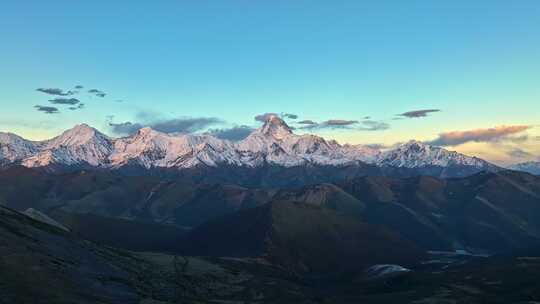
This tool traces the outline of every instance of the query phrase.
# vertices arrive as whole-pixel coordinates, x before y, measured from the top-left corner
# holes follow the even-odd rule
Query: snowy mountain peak
[[[422,142],[418,141],[413,139],[414,140],[409,140],[409,141],[398,146],[399,149],[404,150],[418,150],[436,148],[434,149],[439,149],[439,147],[431,146]]]
[[[97,130],[86,124],[82,123],[82,124],[75,125],[74,127],[66,131],[65,133],[68,132],[72,134],[80,135],[83,134],[91,134],[100,133]]]
[[[62,146],[78,146],[83,145],[91,141],[108,141],[108,137],[97,130],[91,127],[86,124],[80,124],[64,132],[59,136],[52,139],[48,141],[47,148],[52,148]]]
[[[38,151],[39,143],[33,142],[25,139],[19,136],[12,133],[8,133],[0,132],[0,164],[6,162],[12,162],[19,161],[24,158],[30,156]]]
[[[154,133],[158,132],[149,127],[144,127],[140,129],[137,132],[137,134],[141,135],[145,135],[153,133]]]
[[[282,139],[292,134],[293,134],[292,130],[283,119],[280,118],[276,115],[270,115],[261,128],[257,130],[258,133],[263,134],[267,136],[271,136],[276,139]]]
[[[75,125],[72,129],[83,130],[92,131],[96,130],[90,126],[89,125],[85,123],[82,123],[80,124]]]
[[[0,144],[3,144],[20,143],[28,141],[19,136],[15,134],[7,132],[0,132]]]
[[[483,160],[477,158],[464,155],[454,151],[449,151],[443,148],[430,145],[416,140],[412,140],[400,145],[394,149],[381,153],[377,161],[377,165],[382,166],[390,166],[397,167],[414,168],[434,166],[442,167],[459,166],[467,166],[480,168],[488,170],[496,170],[497,167]]]
[[[81,166],[88,165],[98,167],[105,165],[108,157],[112,150],[112,140],[108,137],[97,130],[85,124],[80,124],[64,132],[60,135],[52,139],[43,142],[39,150],[34,154],[21,161],[23,165],[29,167],[40,167],[53,165],[64,166]]]

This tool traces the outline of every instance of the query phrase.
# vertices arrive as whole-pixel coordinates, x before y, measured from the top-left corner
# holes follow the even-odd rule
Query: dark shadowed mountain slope
[[[396,298],[401,303],[533,303],[540,300],[540,286],[538,282],[540,263],[538,258],[527,256],[515,258],[508,257],[479,259],[462,258],[453,263],[438,267],[422,266],[396,278],[380,280],[367,280],[363,271],[337,277],[289,276],[294,269],[277,268],[260,259],[203,258],[178,256],[156,253],[136,253],[100,246],[6,208],[0,207],[0,303],[21,303],[56,304],[79,303],[127,304],[166,303],[336,303],[396,303]],[[320,263],[322,267],[333,267],[337,265],[331,252],[305,242],[322,239],[331,241],[333,233],[329,236],[326,232],[318,236],[312,236],[291,248],[298,250],[290,261],[295,262],[301,258],[309,262]],[[299,222],[288,223],[278,221],[277,227],[288,227],[286,231],[297,231],[299,236],[309,236]],[[328,230],[312,213],[307,213],[323,231],[340,232],[339,225],[344,222],[324,221],[339,227]],[[291,251],[278,251],[280,258],[291,257]],[[290,219],[297,219],[297,213],[286,207],[283,212],[294,215]],[[304,249],[313,249],[313,258],[306,257]],[[394,253],[403,253],[402,247],[395,247]],[[282,212],[276,212],[275,218],[282,216]],[[357,265],[354,259],[349,265]],[[390,242],[393,246],[403,244]],[[291,236],[280,232],[283,237]]]
[[[382,228],[367,224],[354,217],[341,215],[332,210],[309,204],[284,201],[275,201],[260,207],[242,211],[214,220],[195,229],[188,236],[185,249],[190,254],[216,256],[247,257],[259,257],[295,273],[330,274],[359,271],[372,264],[395,263],[406,265],[413,265],[424,257],[423,252],[409,242],[403,241],[396,235]]]
[[[82,171],[59,174],[49,174],[21,167],[14,167],[0,172],[0,202],[6,206],[21,211],[32,208],[48,213],[58,209],[72,213],[89,213],[100,216],[147,221],[185,226],[198,225],[214,217],[250,207],[257,206],[268,201],[273,191],[250,189],[232,185],[197,185],[180,181],[166,180],[150,176],[122,176],[116,173],[107,171]]]
[[[136,285],[135,273],[149,267],[149,264],[128,254],[97,246],[91,243],[83,241],[60,229],[33,220],[28,217],[0,206],[0,293],[2,297],[1,303],[137,303],[140,297]]]
[[[7,206],[22,211],[33,208],[49,214],[57,210],[70,213],[89,214],[106,217],[173,225],[183,227],[196,227],[218,217],[265,204],[274,200],[298,201],[332,210],[342,215],[353,216],[369,224],[383,226],[426,250],[446,250],[465,249],[476,252],[501,252],[511,250],[524,250],[540,238],[540,177],[514,171],[503,171],[496,173],[481,173],[464,178],[442,179],[424,176],[398,179],[381,176],[371,176],[353,179],[336,184],[324,184],[310,185],[297,188],[256,189],[224,184],[197,184],[151,176],[125,176],[109,171],[83,171],[60,174],[48,174],[25,168],[14,167],[0,173],[0,201]]]
[[[238,303],[260,301],[267,303],[310,303],[311,292],[293,282],[288,282],[278,277],[269,277],[268,266],[259,265],[256,275],[245,269],[247,265],[242,263],[234,265],[222,259],[216,259],[212,262],[196,257],[175,256],[158,253],[135,253],[103,246],[81,239],[76,235],[38,221],[9,209],[0,206],[0,303],[70,304],[74,303],[95,304],[186,303],[190,304],[203,303]]]
[[[59,210],[55,210],[49,215],[53,218],[67,228],[74,234],[84,239],[90,240],[97,243],[124,249],[135,251],[174,252],[178,245],[178,243],[188,230],[180,228],[175,226],[135,220],[128,220],[119,218],[105,217],[87,213],[69,213]]]
[[[522,250],[537,243],[540,238],[540,178],[528,174],[507,171],[496,173],[482,173],[466,178],[441,180],[429,177],[420,177],[405,179],[391,179],[379,177],[370,177],[358,179],[340,184],[345,191],[367,204],[365,219],[370,223],[383,225],[400,232],[403,236],[420,244],[434,248],[443,248],[450,245],[453,249],[482,249],[494,252],[510,250]]]
[[[307,204],[318,206],[333,210],[341,214],[360,217],[363,213],[367,205],[362,201],[353,196],[334,184],[325,184],[314,185],[291,189],[279,189],[271,198],[275,200],[286,200],[290,201],[303,202]]]

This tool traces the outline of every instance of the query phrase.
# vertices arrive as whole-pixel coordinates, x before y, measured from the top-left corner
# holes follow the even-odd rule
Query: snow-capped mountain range
[[[78,125],[71,129],[52,139],[43,141],[30,141],[10,133],[0,133],[0,164],[20,164],[27,167],[51,167],[56,166],[105,168],[116,169],[128,166],[136,166],[148,169],[163,168],[173,169],[228,166],[255,168],[267,165],[286,167],[295,167],[308,165],[331,166],[339,167],[362,164],[369,164],[379,167],[412,168],[439,167],[457,167],[461,166],[480,170],[494,170],[498,167],[478,158],[468,156],[415,141],[408,142],[388,151],[382,151],[365,145],[340,145],[336,141],[309,134],[296,135],[283,120],[276,116],[271,116],[262,127],[256,130],[243,140],[236,142],[219,139],[210,135],[197,135],[193,134],[173,135],[156,131],[150,128],[142,128],[134,135],[122,138],[111,138],[84,124]]]

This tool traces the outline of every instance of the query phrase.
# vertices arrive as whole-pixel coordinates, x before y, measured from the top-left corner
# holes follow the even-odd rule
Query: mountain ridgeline
[[[525,172],[536,175],[540,175],[540,161],[531,161],[529,162],[525,162],[516,164],[509,167],[509,169]]]
[[[84,124],[75,127],[50,140],[40,141],[29,141],[10,133],[0,133],[0,163],[3,167],[18,165],[55,172],[84,169],[113,170],[129,175],[149,175],[167,176],[199,182],[216,182],[233,183],[252,187],[269,186],[294,186],[347,179],[367,175],[406,176],[427,175],[441,177],[463,177],[483,171],[493,172],[501,169],[486,161],[416,141],[410,141],[388,151],[381,151],[364,145],[345,145],[310,134],[296,135],[284,121],[276,116],[270,116],[263,126],[241,141],[233,142],[208,135],[187,134],[175,135],[163,133],[144,127],[131,136],[120,138],[111,138]]]
[[[21,211],[33,208],[47,214],[68,227],[89,238],[115,245],[124,242],[121,231],[141,231],[136,239],[130,238],[124,247],[131,249],[151,250],[157,247],[179,252],[196,250],[195,246],[188,248],[180,244],[196,244],[193,238],[210,238],[202,244],[212,243],[208,231],[224,231],[236,225],[246,225],[237,229],[253,229],[267,236],[279,236],[275,231],[290,231],[279,226],[287,221],[275,216],[292,203],[291,214],[296,214],[299,222],[313,229],[315,215],[321,213],[321,227],[328,221],[336,221],[336,217],[345,218],[363,227],[381,227],[399,239],[425,251],[449,251],[462,250],[481,254],[513,252],[537,248],[540,238],[540,177],[515,171],[483,172],[464,178],[441,179],[425,176],[398,178],[379,176],[367,176],[338,182],[283,188],[251,188],[228,184],[203,184],[174,180],[164,180],[156,176],[124,176],[114,171],[85,171],[54,174],[22,167],[13,167],[0,172],[0,201],[7,207]],[[267,219],[278,219],[274,221],[249,224],[255,213]],[[260,245],[257,250],[247,251],[251,254],[262,254]],[[180,242],[188,234],[192,241]],[[233,247],[219,247],[218,253]],[[221,242],[228,237],[224,235],[216,238]],[[230,251],[228,255],[235,256],[238,252]],[[107,234],[107,228],[116,232]],[[281,240],[271,243],[282,244]],[[153,225],[167,225],[162,228]]]

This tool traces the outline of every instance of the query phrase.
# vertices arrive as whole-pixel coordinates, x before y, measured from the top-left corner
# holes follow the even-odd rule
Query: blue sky
[[[5,2],[0,13],[0,81],[2,85],[0,92],[0,129],[36,139],[50,137],[78,123],[86,122],[114,136],[108,122],[148,123],[180,118],[216,117],[225,123],[208,127],[226,128],[236,125],[256,126],[253,116],[266,112],[295,113],[303,121],[351,120],[359,122],[346,128],[315,128],[310,131],[345,142],[390,144],[410,139],[434,140],[443,132],[485,130],[499,126],[529,126],[525,130],[495,138],[471,140],[450,148],[501,162],[533,159],[539,157],[540,88],[540,3],[535,1],[177,1],[48,1]],[[77,85],[85,86],[78,95],[70,95],[86,105],[83,109],[71,111],[64,105],[55,105],[48,101],[57,97],[38,92],[37,88],[73,89]],[[396,114],[423,109],[441,109],[424,117],[395,120]],[[372,132],[361,127],[366,116],[372,121],[385,123],[387,127]],[[36,110],[35,105],[58,107],[60,113],[48,114]],[[103,99],[85,91],[95,88],[107,94]],[[527,142],[503,138],[527,135]],[[510,156],[517,148],[527,152],[520,157]]]

